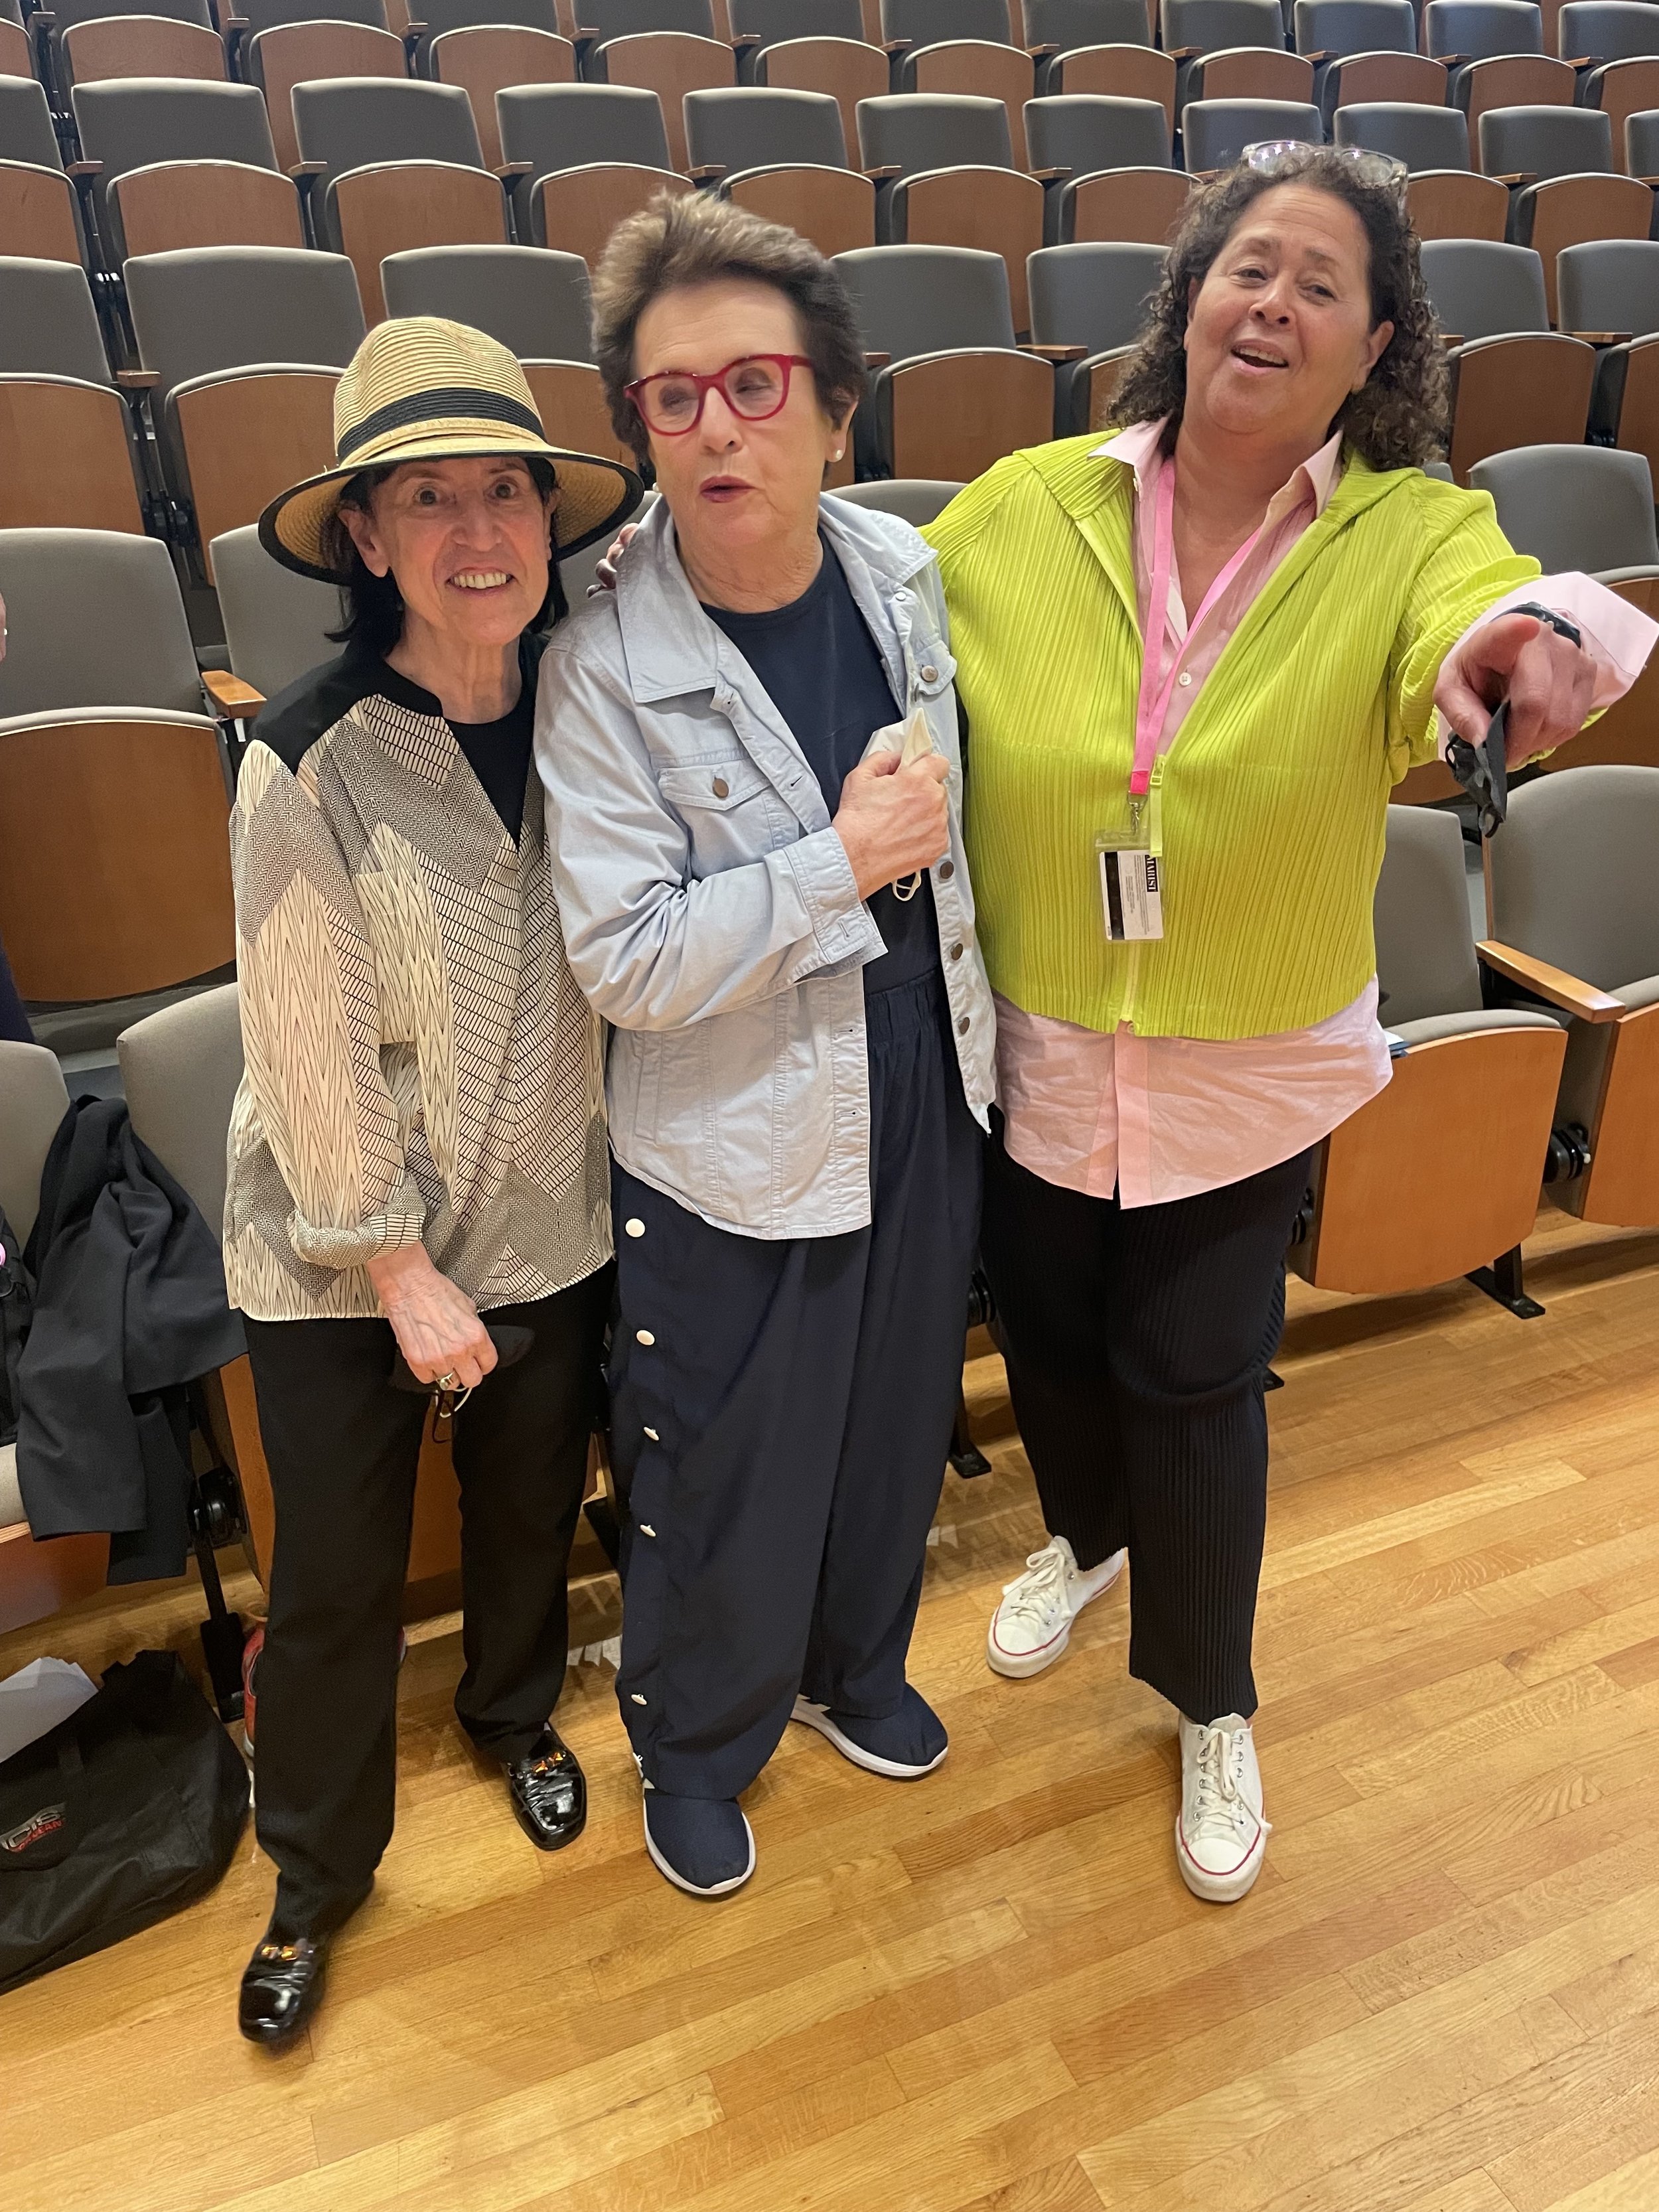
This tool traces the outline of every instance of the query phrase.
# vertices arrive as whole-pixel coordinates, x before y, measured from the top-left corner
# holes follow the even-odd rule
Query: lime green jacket
[[[1228,1040],[1302,1028],[1350,1004],[1375,971],[1371,908],[1392,785],[1435,751],[1432,694],[1444,654],[1485,608],[1540,572],[1500,534],[1491,499],[1407,470],[1378,473],[1351,452],[1332,499],[1270,576],[1224,647],[1159,769],[1164,937],[1158,942],[1113,943],[1103,921],[1096,841],[1124,811],[1142,657],[1133,560],[1133,474],[1127,464],[1098,457],[1099,433],[1013,454],[964,489],[924,533],[938,551],[950,612],[957,685],[970,727],[965,838],[992,987],[1022,1008],[1105,1032],[1128,1020],[1141,1035]]]

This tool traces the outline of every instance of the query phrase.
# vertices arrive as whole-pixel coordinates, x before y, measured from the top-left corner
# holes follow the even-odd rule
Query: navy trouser
[[[623,1512],[624,1621],[617,1694],[646,1780],[672,1796],[732,1799],[752,1784],[779,1742],[798,1692],[840,1711],[878,1718],[896,1712],[960,1385],[968,1285],[978,1230],[982,1139],[963,1096],[938,975],[870,995],[867,1008],[871,1095],[872,1225],[839,1236],[771,1242],[717,1229],[617,1166],[613,1167],[619,1299],[611,1364],[613,1456]]]

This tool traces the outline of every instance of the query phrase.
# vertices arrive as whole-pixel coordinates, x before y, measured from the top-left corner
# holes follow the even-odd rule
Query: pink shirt
[[[1047,1181],[1133,1207],[1193,1195],[1256,1173],[1316,1144],[1387,1084],[1390,1064],[1373,978],[1350,1006],[1306,1029],[1233,1042],[1139,1036],[1128,1023],[1107,1034],[1028,1012],[998,995],[998,1079],[1007,1151],[1019,1164]],[[1302,464],[1272,500],[1255,547],[1191,641],[1178,573],[1172,561],[1166,619],[1158,641],[1159,684],[1180,666],[1158,743],[1166,751],[1232,631],[1280,561],[1327,504],[1341,475],[1340,434]],[[1659,635],[1659,627],[1586,575],[1537,578],[1496,603],[1480,619],[1487,622],[1512,605],[1541,600],[1578,622],[1599,665],[1594,707],[1607,706],[1631,686]],[[1143,632],[1149,636],[1152,524],[1164,421],[1138,424],[1097,449],[1133,467],[1136,488],[1135,574]]]

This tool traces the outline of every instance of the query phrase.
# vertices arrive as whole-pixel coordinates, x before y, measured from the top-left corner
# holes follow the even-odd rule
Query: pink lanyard
[[[1158,687],[1158,671],[1168,623],[1168,603],[1172,552],[1176,463],[1172,453],[1162,463],[1156,493],[1152,572],[1137,714],[1135,749],[1129,789],[1133,797],[1147,795],[1159,739],[1180,673],[1181,653],[1177,653],[1166,683]],[[1185,642],[1188,646],[1256,546],[1267,526],[1265,520],[1220,570],[1189,623]]]

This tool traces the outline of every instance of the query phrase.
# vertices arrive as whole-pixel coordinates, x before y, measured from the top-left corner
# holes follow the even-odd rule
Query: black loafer
[[[326,1937],[278,1941],[269,1935],[256,1949],[241,1978],[239,2002],[239,2026],[244,2037],[270,2048],[282,2049],[301,2031],[316,2009],[322,1996],[329,1942]]]
[[[587,1814],[586,1784],[577,1760],[550,1724],[524,1758],[506,1763],[505,1771],[515,1818],[532,1843],[544,1850],[556,1850],[573,1842],[585,1828]]]

